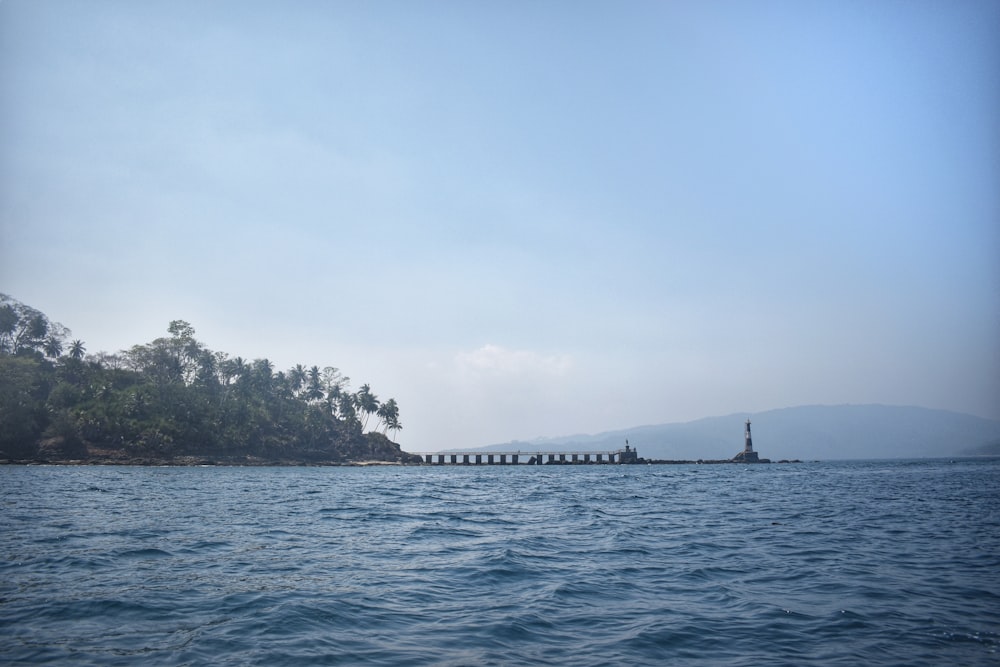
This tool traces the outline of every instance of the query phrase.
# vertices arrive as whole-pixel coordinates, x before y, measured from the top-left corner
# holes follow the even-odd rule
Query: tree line
[[[367,383],[351,392],[349,381],[337,368],[301,365],[279,372],[267,358],[249,360],[210,350],[195,338],[194,327],[182,320],[171,321],[165,336],[117,353],[87,353],[84,341],[72,338],[69,329],[6,294],[0,294],[0,459],[55,458],[85,458],[118,453],[130,457],[168,458],[181,455],[276,460],[322,460],[399,459],[407,456],[389,439],[402,429],[396,399],[380,400]]]

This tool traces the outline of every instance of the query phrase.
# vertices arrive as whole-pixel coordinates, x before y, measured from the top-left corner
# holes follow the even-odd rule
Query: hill
[[[587,450],[618,449],[628,439],[646,459],[728,459],[743,449],[744,421],[752,419],[754,446],[761,456],[773,459],[851,459],[945,457],[965,455],[984,455],[1000,451],[1000,422],[960,413],[915,407],[875,405],[791,406],[760,413],[738,413],[688,422],[641,426],[591,435],[575,435],[489,445],[482,450]]]

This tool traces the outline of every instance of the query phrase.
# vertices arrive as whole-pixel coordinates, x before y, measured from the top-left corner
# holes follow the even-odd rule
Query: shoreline
[[[401,462],[395,461],[304,461],[259,459],[241,460],[222,460],[203,457],[176,457],[171,459],[149,458],[127,459],[71,459],[59,460],[37,459],[8,459],[0,461],[0,465],[47,466],[62,466],[73,467],[92,466],[96,467],[111,466],[146,467],[355,467],[381,465],[405,465]]]
[[[321,460],[312,461],[281,459],[276,460],[251,457],[236,459],[225,459],[195,456],[182,456],[169,458],[145,457],[92,457],[85,459],[0,459],[0,465],[47,466],[124,466],[147,467],[358,467],[389,466],[412,467],[539,467],[532,464],[435,463],[376,460],[343,461]],[[766,459],[751,463],[726,459],[718,460],[649,460],[641,459],[635,462],[621,463],[571,462],[552,462],[541,465],[546,466],[573,467],[650,465],[718,465],[729,464],[758,465],[803,463],[798,459],[773,461]]]

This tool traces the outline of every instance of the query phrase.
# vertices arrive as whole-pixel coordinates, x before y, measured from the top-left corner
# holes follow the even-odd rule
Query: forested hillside
[[[45,314],[0,293],[0,460],[98,460],[132,462],[172,460],[182,456],[233,462],[343,462],[365,460],[405,460],[408,456],[388,438],[402,428],[395,399],[380,401],[367,384],[352,392],[348,380],[337,368],[300,365],[278,372],[266,357],[249,361],[211,350],[195,339],[193,326],[179,319],[170,323],[165,337],[113,354],[88,354],[84,342],[70,337],[70,329],[49,320]]]

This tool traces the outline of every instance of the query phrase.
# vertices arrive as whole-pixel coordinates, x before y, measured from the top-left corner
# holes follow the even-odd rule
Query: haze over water
[[[206,347],[250,360],[267,357],[281,372],[299,364],[333,368],[399,402],[404,450],[421,451],[586,433],[807,405],[878,404],[944,409],[1000,420],[1000,133],[1000,2],[985,0],[846,2],[842,0],[548,2],[427,0],[340,2],[2,0],[0,9],[0,289],[72,329],[90,354],[118,352],[163,336],[170,321],[187,320]]]
[[[455,665],[561,664],[802,665],[996,665],[1000,648],[1000,459],[697,466],[250,468],[4,467],[0,471],[0,660],[7,664],[142,665],[305,665],[314,664]]]

